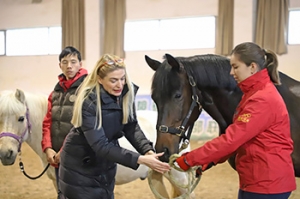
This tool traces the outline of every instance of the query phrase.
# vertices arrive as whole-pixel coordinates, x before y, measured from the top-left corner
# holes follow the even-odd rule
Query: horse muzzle
[[[4,166],[8,166],[13,165],[16,159],[17,153],[10,149],[8,150],[0,150],[0,157],[1,161]]]

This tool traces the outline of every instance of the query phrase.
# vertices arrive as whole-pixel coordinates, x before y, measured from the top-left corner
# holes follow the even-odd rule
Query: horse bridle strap
[[[24,138],[27,132],[31,132],[31,123],[29,117],[29,110],[27,106],[26,107],[26,114],[27,126],[26,128],[21,135],[22,136],[19,136],[10,132],[4,132],[0,133],[0,138],[5,137],[9,137],[13,138],[18,141],[19,145],[18,148],[18,152],[22,151],[21,150],[21,146],[24,140]]]
[[[27,122],[27,125],[25,129],[21,135],[22,136],[19,136],[10,132],[4,132],[0,133],[0,138],[5,137],[9,137],[13,138],[18,141],[19,145],[18,146],[18,152],[20,156],[20,160],[19,165],[20,169],[24,175],[28,178],[32,180],[38,179],[39,178],[46,172],[50,165],[48,162],[48,164],[44,169],[41,174],[37,175],[39,176],[32,177],[28,175],[25,171],[24,165],[21,159],[21,146],[24,140],[24,138],[27,132],[30,133],[31,133],[31,124],[29,114],[29,110],[27,105],[25,103],[26,107],[26,114],[25,114]]]
[[[192,112],[195,106],[199,105],[198,98],[197,96],[197,98],[193,98],[193,101],[189,109],[189,111],[187,115],[182,123],[179,127],[173,128],[175,127],[170,127],[163,125],[162,125],[156,127],[158,131],[166,133],[168,133],[176,135],[184,139],[188,139],[189,140],[191,135],[194,124],[194,122],[190,127],[187,135],[185,135],[185,131],[186,131],[185,127],[190,118]]]
[[[193,100],[191,104],[187,115],[180,126],[175,128],[173,127],[169,127],[164,125],[156,126],[157,130],[161,132],[173,134],[178,136],[182,138],[181,139],[185,140],[189,140],[194,126],[194,123],[190,125],[187,135],[185,135],[186,130],[185,128],[195,107],[195,106],[199,106],[199,109],[203,108],[202,107],[199,101],[198,94],[197,96],[196,84],[192,75],[191,76],[191,72],[188,70],[186,70],[187,75],[189,80],[189,84],[191,85],[192,89],[192,100]]]

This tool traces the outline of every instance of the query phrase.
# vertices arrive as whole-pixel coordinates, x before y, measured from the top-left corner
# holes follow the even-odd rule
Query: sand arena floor
[[[20,172],[17,161],[13,166],[5,167],[0,164],[0,199],[56,199],[56,194],[52,182],[45,176],[42,177],[36,180],[29,180]],[[225,164],[218,165],[207,171],[203,174],[200,182],[194,191],[197,199],[237,199],[238,181],[238,177],[235,171],[230,167],[228,163],[223,163]],[[148,181],[138,179],[130,183],[123,185],[116,186],[115,191],[115,199],[155,199],[148,185]],[[29,148],[27,144],[24,144],[22,151],[22,158],[27,173],[33,176],[38,175],[43,169],[37,155]],[[300,199],[300,187],[298,190],[294,191],[290,197],[290,199]],[[190,146],[194,148],[201,145],[204,142],[199,142],[193,141]],[[300,185],[300,177],[297,181],[298,188]]]

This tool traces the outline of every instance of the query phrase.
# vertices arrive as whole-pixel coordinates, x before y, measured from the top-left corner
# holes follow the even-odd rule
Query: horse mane
[[[230,60],[226,57],[218,55],[210,54],[204,55],[199,55],[188,57],[176,57],[177,60],[186,68],[190,69],[199,88],[224,88],[230,90],[234,90],[237,88],[237,84],[233,77],[229,74],[231,69]]]
[[[42,122],[45,116],[47,111],[47,107],[48,103],[47,96],[43,94],[36,94],[25,92],[24,91],[27,107],[28,105],[29,113],[32,121],[33,120],[40,121]]]
[[[222,88],[227,89],[231,91],[238,89],[237,84],[233,77],[230,74],[231,67],[229,59],[223,56],[211,54],[207,54],[205,55],[198,55],[187,57],[175,57],[178,62],[183,66],[185,70],[189,70],[191,71],[198,88]],[[152,93],[156,93],[158,98],[169,96],[176,90],[181,86],[178,75],[177,71],[171,70],[172,66],[169,65],[164,56],[163,58],[164,60],[161,65],[157,70],[152,79],[152,88]],[[153,92],[154,90],[157,92]]]
[[[24,105],[21,104],[15,96],[15,91],[9,90],[5,90],[0,92],[0,117],[4,117],[8,115],[13,115],[13,114],[17,115],[21,113],[25,113],[26,109],[25,109]],[[43,119],[45,115],[47,108],[47,97],[46,95],[38,94],[33,94],[25,92],[24,91],[26,104],[29,110],[30,114],[31,120],[39,121]]]

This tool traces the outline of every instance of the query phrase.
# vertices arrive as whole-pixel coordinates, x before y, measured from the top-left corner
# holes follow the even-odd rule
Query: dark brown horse
[[[225,129],[232,123],[232,118],[235,110],[241,98],[242,93],[230,73],[231,68],[229,59],[225,57],[217,55],[200,55],[189,57],[176,57],[166,54],[165,59],[162,63],[145,56],[146,61],[151,68],[155,71],[152,82],[152,94],[151,96],[157,107],[158,112],[157,129],[157,140],[155,148],[159,152],[165,152],[161,160],[168,161],[171,154],[178,153],[179,147],[179,141],[190,139],[190,133],[194,123],[201,113],[202,108],[219,124],[220,134],[225,133]],[[300,177],[300,82],[299,82],[280,72],[280,76],[282,85],[276,87],[285,101],[289,113],[290,119],[292,138],[294,142],[294,151],[292,155],[295,171],[295,176]],[[230,164],[235,169],[234,156],[228,159]]]

